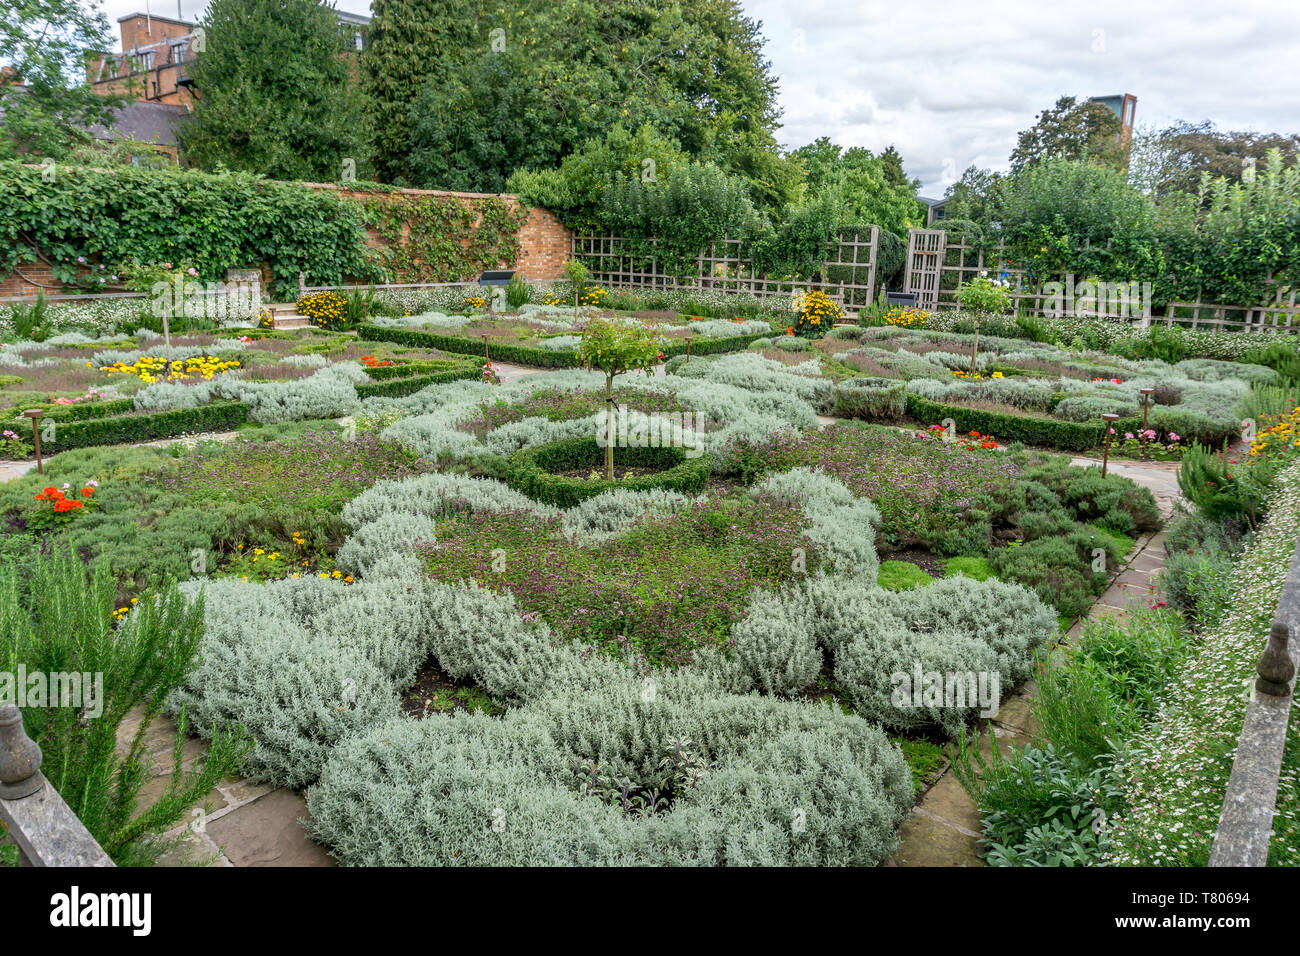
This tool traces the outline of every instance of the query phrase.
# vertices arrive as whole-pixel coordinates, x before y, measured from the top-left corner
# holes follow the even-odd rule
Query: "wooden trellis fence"
[[[828,294],[849,317],[875,300],[880,229],[872,225],[869,233],[845,232],[829,247],[818,278],[810,280],[775,279],[760,274],[742,253],[741,240],[729,238],[716,242],[697,256],[693,274],[681,275],[665,267],[653,253],[632,252],[628,240],[622,237],[573,237],[572,254],[589,267],[593,281],[614,287],[655,290],[720,291],[749,294],[762,299],[788,299],[799,292],[816,289]],[[648,243],[652,251],[656,244],[652,238]]]

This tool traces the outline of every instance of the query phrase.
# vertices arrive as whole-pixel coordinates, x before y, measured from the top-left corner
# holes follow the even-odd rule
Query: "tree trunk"
[[[614,401],[612,397],[612,391],[613,373],[607,373],[606,380],[606,437],[605,448],[605,476],[607,480],[613,480],[613,449],[615,437],[614,418]]]

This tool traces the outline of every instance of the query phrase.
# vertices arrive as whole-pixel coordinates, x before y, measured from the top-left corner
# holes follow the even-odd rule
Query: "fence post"
[[[42,756],[39,746],[25,734],[20,710],[12,703],[0,707],[0,816],[19,849],[19,861],[21,866],[114,866],[112,861],[40,771]]]

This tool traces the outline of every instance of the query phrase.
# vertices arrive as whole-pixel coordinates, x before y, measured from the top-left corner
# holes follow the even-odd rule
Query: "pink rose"
[[[163,266],[164,268],[169,270],[172,268],[172,264],[169,262],[165,262]]]

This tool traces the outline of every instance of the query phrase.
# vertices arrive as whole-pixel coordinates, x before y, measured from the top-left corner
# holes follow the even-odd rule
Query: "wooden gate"
[[[941,273],[946,245],[944,230],[928,229],[910,229],[909,233],[904,286],[904,292],[917,294],[917,307],[932,312],[937,307]]]

